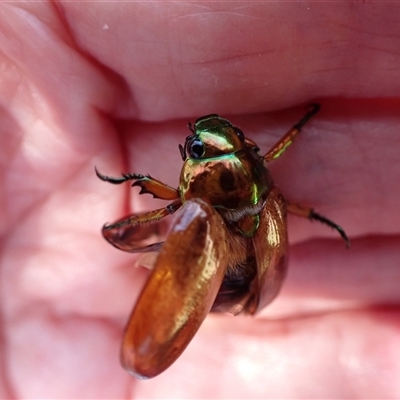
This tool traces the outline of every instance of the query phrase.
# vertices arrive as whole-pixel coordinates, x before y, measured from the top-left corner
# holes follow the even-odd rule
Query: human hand
[[[9,3],[1,5],[2,109],[1,117],[2,217],[3,375],[2,398],[141,398],[398,397],[399,299],[398,200],[399,190],[398,127],[399,59],[397,48],[398,25],[392,4],[240,3]],[[118,354],[123,327],[147,272],[133,267],[136,257],[111,248],[100,236],[101,225],[134,210],[152,209],[163,204],[138,195],[136,188],[110,186],[95,178],[93,166],[110,175],[125,172],[149,173],[172,186],[177,186],[181,161],[177,146],[187,134],[185,123],[207,113],[217,113],[229,119],[266,152],[301,115],[305,104],[313,100],[321,101],[322,109],[281,159],[270,165],[275,180],[289,200],[311,206],[344,227],[352,240],[349,252],[334,232],[321,225],[294,218],[289,221],[291,248],[288,278],[278,299],[255,319],[211,314],[181,358],[167,372],[147,382],[136,381],[119,367]]]

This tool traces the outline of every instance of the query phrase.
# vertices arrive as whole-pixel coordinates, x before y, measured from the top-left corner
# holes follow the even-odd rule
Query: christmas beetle
[[[124,368],[135,376],[142,379],[154,377],[162,372],[176,360],[189,343],[210,311],[255,314],[276,296],[285,277],[288,249],[286,216],[288,212],[322,222],[335,229],[348,245],[349,241],[343,228],[309,208],[293,204],[285,200],[266,167],[267,163],[281,156],[302,128],[319,110],[319,104],[312,104],[303,118],[296,124],[264,155],[260,155],[258,146],[227,120],[214,114],[199,118],[193,126],[189,124],[190,134],[179,148],[184,163],[181,171],[179,188],[175,189],[152,177],[134,173],[115,178],[96,173],[101,180],[114,184],[133,181],[132,186],[139,186],[141,194],[150,193],[156,198],[171,201],[166,207],[153,211],[130,215],[102,228],[104,238],[117,248],[129,252],[158,252],[153,268],[128,321],[121,349],[121,361]],[[175,219],[164,242],[148,243],[148,239],[161,219],[176,212]]]

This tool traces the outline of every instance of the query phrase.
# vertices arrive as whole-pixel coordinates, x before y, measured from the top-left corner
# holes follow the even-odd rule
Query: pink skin
[[[1,257],[2,331],[1,398],[304,398],[400,397],[399,227],[400,169],[399,145],[400,107],[400,71],[398,6],[393,3],[160,3],[70,3],[2,3],[0,9],[1,105],[0,144],[1,178]],[[205,114],[218,113],[234,122],[266,152],[304,113],[304,105],[318,99],[323,107],[281,159],[271,164],[272,173],[288,199],[312,206],[345,228],[352,240],[348,252],[336,233],[320,224],[293,217],[289,221],[291,252],[289,274],[279,298],[256,319],[210,315],[182,357],[167,371],[149,382],[137,381],[120,368],[118,354],[123,327],[148,272],[133,266],[137,256],[117,251],[102,239],[99,228],[129,212],[158,207],[162,204],[126,185],[112,186],[95,178],[94,165],[105,174],[117,176],[122,172],[149,173],[175,187],[182,162],[177,147],[188,134],[185,124]]]

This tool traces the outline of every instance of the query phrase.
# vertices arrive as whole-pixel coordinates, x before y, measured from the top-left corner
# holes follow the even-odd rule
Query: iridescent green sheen
[[[272,179],[264,163],[263,159],[253,147],[246,144],[242,132],[225,119],[212,115],[196,121],[193,134],[186,139],[185,150],[187,156],[181,172],[179,190],[182,202],[196,198],[200,198],[211,204],[224,215],[224,210],[234,210],[240,213],[242,209],[257,205],[265,194],[273,185]],[[254,219],[254,226],[243,233],[250,236],[257,227],[258,222]]]
[[[209,157],[214,157],[218,155],[233,153],[243,148],[244,146],[238,135],[236,130],[229,121],[223,118],[214,115],[209,117],[204,117],[196,121],[195,126],[195,136],[205,144],[205,153],[204,158]]]

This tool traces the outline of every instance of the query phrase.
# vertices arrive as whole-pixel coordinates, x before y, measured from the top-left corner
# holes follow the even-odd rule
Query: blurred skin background
[[[396,3],[233,2],[1,3],[0,8],[0,108],[1,344],[1,398],[395,398],[400,396],[399,230],[400,160],[398,155],[400,116],[400,15]],[[150,381],[137,381],[120,368],[118,357],[123,328],[148,271],[133,267],[138,256],[114,250],[100,235],[101,226],[133,211],[151,210],[167,203],[137,194],[139,189],[102,183],[94,174],[94,166],[107,175],[118,176],[122,172],[147,173],[177,188],[182,161],[177,147],[188,134],[187,122],[214,112],[231,120],[265,152],[304,114],[304,105],[317,100],[323,107],[284,155],[269,167],[287,199],[309,206],[343,226],[352,240],[348,252],[336,233],[322,225],[293,217],[289,219],[290,255],[289,273],[283,289],[275,302],[256,318],[210,315],[180,359],[162,375]]]

